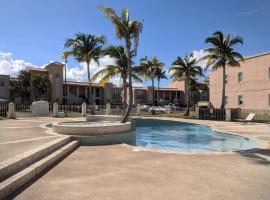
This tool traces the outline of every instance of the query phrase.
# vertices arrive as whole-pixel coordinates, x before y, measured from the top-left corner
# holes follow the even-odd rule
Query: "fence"
[[[0,117],[7,117],[8,109],[8,104],[1,104],[0,107]]]
[[[199,119],[212,120],[225,120],[225,109],[218,109],[204,108],[200,108],[199,111]]]
[[[254,121],[261,122],[270,122],[270,110],[260,109],[241,109],[239,113],[239,118],[244,119],[251,113],[255,113]]]
[[[31,105],[25,104],[27,105],[15,105],[16,118],[17,117],[28,117],[32,116]]]

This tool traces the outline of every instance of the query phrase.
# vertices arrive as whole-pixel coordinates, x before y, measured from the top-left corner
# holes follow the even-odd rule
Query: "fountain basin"
[[[131,122],[124,123],[109,121],[90,122],[86,121],[80,121],[76,122],[64,122],[56,123],[52,125],[53,131],[54,132],[61,134],[68,135],[100,135],[117,134],[130,131],[132,130],[131,123]]]
[[[134,143],[135,139],[135,133],[133,130],[132,123],[130,122],[124,123],[120,123],[121,116],[114,116],[94,115],[90,115],[87,117],[87,121],[78,121],[60,122],[52,124],[52,131],[56,133],[66,135],[70,135],[74,139],[79,140],[81,145],[104,145],[111,144],[126,143],[130,144]]]

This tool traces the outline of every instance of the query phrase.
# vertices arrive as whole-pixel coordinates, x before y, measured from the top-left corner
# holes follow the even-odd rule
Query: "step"
[[[4,199],[11,195],[12,194],[21,187],[32,179],[36,177],[43,171],[45,170],[54,163],[58,160],[62,158],[67,155],[73,151],[79,146],[79,142],[77,141],[71,141],[71,142],[62,147],[49,155],[33,164],[16,174],[10,177],[4,181],[0,183],[0,199]]]
[[[66,137],[61,136],[61,137],[49,142],[42,145],[29,151],[25,152],[14,157],[6,160],[0,163],[0,182],[4,180],[25,168],[29,166],[35,162],[43,158],[66,144],[71,141],[71,137],[70,136]]]

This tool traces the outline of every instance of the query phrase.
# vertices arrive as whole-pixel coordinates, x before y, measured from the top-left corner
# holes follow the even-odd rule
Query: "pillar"
[[[53,106],[53,117],[57,117],[58,115],[58,103],[54,103]]]
[[[13,103],[9,103],[8,106],[8,118],[11,119],[15,119],[16,117],[15,104]]]
[[[110,115],[111,111],[111,105],[112,104],[108,103],[106,105],[106,115]]]
[[[82,116],[85,117],[87,112],[87,105],[88,104],[84,103],[82,105]]]
[[[199,113],[200,107],[198,106],[195,107],[196,119],[199,119],[200,115],[199,117]]]
[[[232,109],[230,108],[226,108],[225,111],[225,121],[232,121]]]

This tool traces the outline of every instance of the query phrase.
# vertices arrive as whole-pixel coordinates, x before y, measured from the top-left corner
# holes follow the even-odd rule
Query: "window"
[[[60,78],[60,76],[61,75],[57,74],[56,73],[55,78]]]
[[[239,72],[238,75],[238,82],[242,82],[243,80],[243,72]]]
[[[243,99],[244,101],[243,96],[244,95],[239,95],[238,98],[238,105],[243,105]]]
[[[0,86],[5,86],[5,85],[4,81],[0,81]]]
[[[224,101],[225,101],[225,105],[227,105],[228,101],[228,97],[226,95]]]
[[[228,82],[228,75],[225,75],[225,84],[229,83]]]

